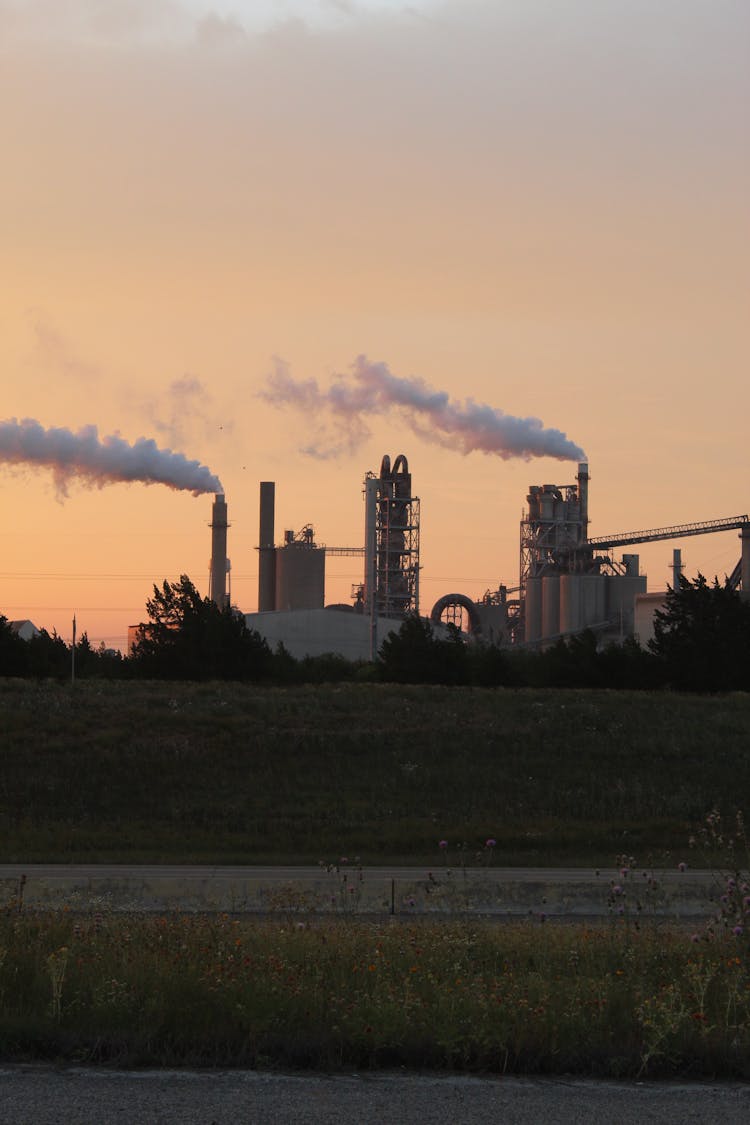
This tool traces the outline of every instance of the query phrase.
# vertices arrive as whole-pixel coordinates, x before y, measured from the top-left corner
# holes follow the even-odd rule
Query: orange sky
[[[518,579],[518,522],[529,484],[573,482],[575,463],[455,453],[427,442],[395,416],[373,417],[370,436],[353,452],[328,461],[303,456],[308,423],[258,398],[278,356],[296,379],[315,378],[323,388],[363,353],[400,376],[564,431],[590,458],[592,536],[735,515],[748,512],[748,364],[750,9],[738,0],[571,0],[563,6],[529,0],[314,3],[213,5],[196,0],[92,3],[0,0],[0,247],[0,418],[35,418],[43,425],[149,437],[207,465],[224,483],[229,509],[234,601],[247,612],[257,605],[258,481],[277,481],[277,533],[312,522],[321,543],[362,545],[362,477],[387,454],[406,453],[422,508],[422,610],[447,591],[474,594]],[[72,615],[95,642],[124,645],[127,624],[140,620],[153,583],[187,573],[206,591],[211,499],[138,484],[72,488],[60,503],[48,471],[0,467],[0,612],[70,635]],[[738,534],[731,532],[640,549],[650,589],[664,587],[673,546],[682,546],[687,573],[725,574],[739,558]],[[327,601],[346,600],[360,573],[355,559],[328,560]]]

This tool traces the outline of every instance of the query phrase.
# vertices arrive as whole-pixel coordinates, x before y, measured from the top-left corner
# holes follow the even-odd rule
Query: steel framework
[[[411,495],[411,479],[406,458],[399,454],[392,466],[387,454],[382,461],[379,478],[368,475],[365,482],[365,494],[369,509],[366,521],[365,576],[365,600],[369,610],[380,616],[399,617],[419,612],[420,500]]]

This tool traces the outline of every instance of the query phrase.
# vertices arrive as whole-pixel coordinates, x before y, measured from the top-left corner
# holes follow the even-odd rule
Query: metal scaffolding
[[[365,607],[379,616],[400,617],[419,611],[420,500],[411,495],[411,479],[406,458],[399,454],[392,467],[388,455],[383,458],[379,478],[369,473],[365,480],[366,514],[365,579]]]

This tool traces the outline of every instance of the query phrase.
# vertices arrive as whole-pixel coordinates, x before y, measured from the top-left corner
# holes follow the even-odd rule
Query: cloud
[[[80,355],[72,342],[63,335],[41,311],[33,310],[30,314],[35,347],[35,358],[38,362],[62,375],[68,380],[89,384],[93,384],[102,377],[103,372],[101,367]]]
[[[197,21],[196,26],[196,39],[199,44],[213,48],[242,45],[247,42],[247,32],[239,20],[230,16],[226,17],[210,13]]]
[[[142,408],[155,430],[173,444],[179,446],[215,439],[218,431],[223,431],[226,437],[233,431],[234,423],[231,416],[219,413],[212,395],[201,380],[189,373],[172,381],[162,395],[145,401]]]

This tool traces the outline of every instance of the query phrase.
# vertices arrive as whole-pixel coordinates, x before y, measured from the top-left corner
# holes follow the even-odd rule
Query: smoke
[[[194,375],[188,373],[171,382],[167,389],[157,397],[144,401],[142,408],[152,427],[171,445],[193,444],[214,438],[220,430],[226,438],[235,428],[230,414],[226,411],[218,409],[211,395],[201,381]]]
[[[394,413],[399,414],[415,434],[428,441],[465,454],[477,451],[496,455],[504,459],[544,457],[577,461],[586,460],[584,451],[559,430],[548,428],[536,417],[519,418],[471,399],[461,402],[451,399],[446,392],[436,391],[419,378],[401,378],[393,375],[385,362],[372,363],[362,354],[355,361],[348,376],[338,375],[327,390],[321,390],[316,380],[295,381],[285,363],[278,359],[261,397],[278,407],[291,406],[315,421],[314,438],[302,451],[317,458],[328,458],[353,451],[371,434],[365,417]]]
[[[100,438],[96,426],[88,425],[75,432],[62,428],[45,428],[33,419],[0,421],[0,464],[51,469],[58,496],[67,497],[69,484],[74,480],[100,488],[109,483],[138,481],[147,484],[159,483],[174,489],[190,491],[195,495],[224,492],[221,483],[206,466],[168,449],[160,449],[152,439],[139,438],[132,445],[118,435],[111,435]]]

